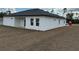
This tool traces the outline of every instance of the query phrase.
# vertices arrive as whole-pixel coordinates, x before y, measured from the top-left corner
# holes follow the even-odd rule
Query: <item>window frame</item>
[[[40,23],[39,22],[40,19],[38,18],[36,18],[36,26],[39,26]]]

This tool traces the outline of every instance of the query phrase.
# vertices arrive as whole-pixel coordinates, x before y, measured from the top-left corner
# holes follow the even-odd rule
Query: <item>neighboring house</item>
[[[30,29],[37,30],[44,31],[56,28],[61,27],[66,25],[66,19],[64,17],[56,15],[57,14],[52,14],[46,11],[39,9],[32,9],[24,11],[23,11],[12,14],[4,16],[3,19],[3,25],[17,27],[22,27],[20,28]]]

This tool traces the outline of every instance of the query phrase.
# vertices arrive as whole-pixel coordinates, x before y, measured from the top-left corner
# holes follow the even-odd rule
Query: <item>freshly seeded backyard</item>
[[[0,26],[0,50],[3,51],[68,51],[79,50],[79,26],[72,26],[72,28],[68,27],[63,27],[55,29],[48,31],[43,32],[39,31],[29,30],[17,28],[8,27],[4,26]]]

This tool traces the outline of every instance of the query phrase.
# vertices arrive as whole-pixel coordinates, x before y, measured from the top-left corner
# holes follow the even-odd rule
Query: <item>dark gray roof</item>
[[[32,9],[28,10],[15,13],[8,15],[6,16],[45,16],[58,18],[64,18],[64,17],[54,14],[48,12],[40,9]]]

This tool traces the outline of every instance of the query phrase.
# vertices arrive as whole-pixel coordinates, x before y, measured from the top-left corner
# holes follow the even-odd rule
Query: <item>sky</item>
[[[28,10],[30,8],[16,8],[16,10],[17,12],[25,10]]]

